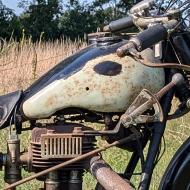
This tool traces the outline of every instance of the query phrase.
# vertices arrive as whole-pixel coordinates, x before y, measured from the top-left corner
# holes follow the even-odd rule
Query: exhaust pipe
[[[129,183],[122,178],[116,173],[112,170],[110,166],[102,159],[101,160],[100,156],[95,156],[97,157],[93,157],[90,162],[90,170],[92,174],[97,180],[100,184],[105,190],[133,190],[133,189]]]

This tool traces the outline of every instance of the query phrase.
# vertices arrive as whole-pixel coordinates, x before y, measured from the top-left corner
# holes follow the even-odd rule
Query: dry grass
[[[21,43],[13,41],[7,42],[0,42],[0,74],[1,72],[0,79],[0,95],[20,89],[25,89],[43,74],[55,65],[65,58],[86,46],[86,43],[81,41],[73,42],[69,40],[62,40],[51,42],[43,42],[45,43],[39,42],[34,44],[29,40],[23,39]],[[21,144],[22,150],[28,147],[28,145],[30,134],[29,132],[24,132],[21,137]],[[17,189],[36,189],[39,187],[39,183],[35,182],[28,185],[23,185]],[[7,137],[8,133],[6,129],[5,130],[1,130],[0,135],[0,142],[6,142]],[[4,186],[4,182],[3,177],[4,177],[3,172],[0,172],[0,190]],[[6,143],[2,143],[4,144],[0,146],[0,151],[6,152]],[[23,171],[23,178],[29,175]]]
[[[80,41],[76,42],[72,42],[68,40],[63,40],[52,42],[44,42],[46,43],[39,42],[34,44],[29,40],[24,40],[20,43],[12,41],[8,43],[0,43],[0,74],[0,83],[1,87],[0,90],[0,94],[3,94],[20,89],[24,89],[27,87],[44,73],[51,68],[56,64],[73,53],[82,48],[87,44]],[[175,121],[169,122],[165,135],[167,148],[163,158],[161,160],[155,169],[150,189],[157,190],[159,182],[162,176],[165,169],[177,148],[182,144],[185,139],[189,136],[190,128],[188,114],[187,116]],[[123,172],[125,168],[127,162],[130,155],[127,151],[116,148],[113,148],[103,153],[103,156],[108,163],[118,172]],[[89,190],[94,189],[95,181],[89,174],[86,174],[85,177],[84,189]],[[39,188],[39,183],[34,182],[20,186],[18,189],[24,190],[25,189],[35,189]],[[30,133],[25,133],[21,135],[22,149],[27,147],[29,140]],[[6,142],[7,134],[7,130],[2,130],[0,133],[0,142]],[[3,171],[0,174],[0,190],[3,186]],[[6,143],[0,146],[1,151],[6,152]],[[133,183],[138,184],[139,177],[133,177]],[[28,175],[24,171],[24,178]],[[139,168],[138,166],[137,171],[138,173]]]
[[[29,86],[36,79],[56,64],[73,53],[82,48],[86,46],[86,43],[82,42],[83,41],[72,42],[69,40],[61,40],[53,42],[44,42],[46,43],[39,42],[34,44],[29,40],[24,40],[20,43],[13,41],[6,43],[0,43],[0,47],[2,47],[0,51],[0,73],[1,71],[0,82],[1,87],[0,90],[1,94],[2,94],[20,89],[23,89]]]

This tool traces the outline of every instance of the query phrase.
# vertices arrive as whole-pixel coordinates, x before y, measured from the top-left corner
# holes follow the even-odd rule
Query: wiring
[[[165,138],[163,135],[162,139],[162,143],[161,141],[159,148],[158,153],[155,160],[154,167],[154,169],[163,156],[166,150],[166,145]],[[162,154],[161,151],[161,147],[163,147]]]

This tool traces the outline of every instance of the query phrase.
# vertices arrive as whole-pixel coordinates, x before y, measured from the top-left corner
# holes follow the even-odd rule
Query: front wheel
[[[176,153],[172,159],[166,170],[164,175],[161,181],[159,188],[159,190],[190,190],[190,138],[188,138],[181,146]]]

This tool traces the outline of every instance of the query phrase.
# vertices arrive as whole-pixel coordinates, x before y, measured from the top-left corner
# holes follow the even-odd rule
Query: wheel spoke
[[[182,25],[186,28],[188,28],[190,25],[190,0],[183,0],[185,1],[177,0],[171,0],[166,3],[168,4],[164,3],[166,1],[164,0],[159,0],[157,3],[158,10],[157,15],[163,14],[165,13],[170,9],[179,9],[181,11],[182,17],[182,18],[178,26],[181,25]]]
[[[183,9],[187,9],[185,8],[189,7],[190,3],[190,0],[187,0],[187,1],[183,3],[180,7],[177,8],[180,9],[186,5],[188,5]]]
[[[176,0],[172,3],[173,0],[171,0],[165,10],[165,12],[169,10],[173,5],[177,4],[179,0]]]
[[[160,4],[159,3],[158,13],[159,15],[163,4],[165,0],[162,0]]]

